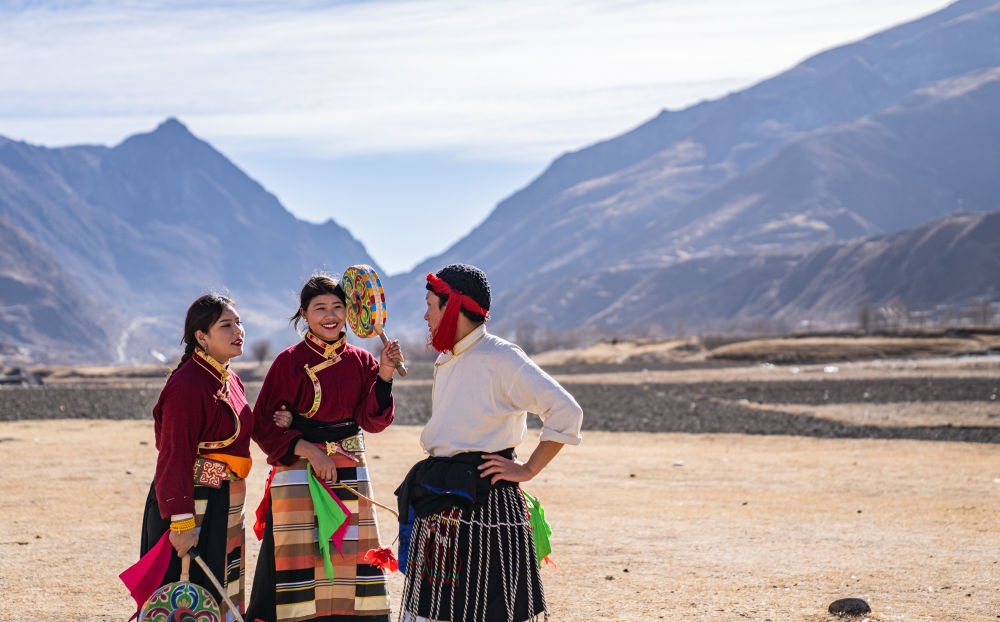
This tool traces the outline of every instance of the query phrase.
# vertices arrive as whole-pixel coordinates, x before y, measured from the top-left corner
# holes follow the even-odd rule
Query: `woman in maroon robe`
[[[345,343],[345,293],[338,283],[327,276],[315,275],[302,287],[299,309],[292,318],[296,329],[303,319],[309,328],[302,341],[280,353],[270,367],[254,408],[256,425],[263,438],[260,444],[273,468],[255,529],[262,541],[247,618],[270,622],[356,620],[387,622],[390,613],[384,571],[364,560],[366,552],[381,546],[373,505],[363,497],[373,497],[367,470],[363,432],[378,433],[392,423],[395,410],[391,390],[395,361],[403,358],[397,341],[385,346],[378,360],[367,351]],[[333,580],[328,576],[317,540],[317,521],[308,485],[307,464],[318,477],[325,480],[351,513],[340,551],[332,550]]]
[[[245,480],[251,465],[249,446],[254,429],[253,413],[247,403],[242,382],[229,368],[230,359],[242,354],[244,331],[233,301],[223,296],[212,294],[197,298],[187,311],[184,333],[185,351],[179,364],[170,375],[153,410],[155,439],[158,452],[155,474],[146,502],[140,551],[144,554],[170,529],[169,539],[177,553],[171,560],[162,584],[178,581],[180,574],[180,558],[194,545],[236,605],[242,609],[244,605],[244,569],[243,506],[245,494]],[[221,607],[226,620],[236,619],[198,565],[192,565],[189,579],[210,591]]]

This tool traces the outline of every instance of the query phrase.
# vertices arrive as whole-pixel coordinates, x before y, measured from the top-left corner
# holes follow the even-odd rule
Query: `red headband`
[[[487,317],[489,316],[489,311],[481,307],[477,302],[467,295],[451,287],[447,282],[433,274],[428,273],[426,279],[435,293],[441,295],[448,295],[448,300],[444,313],[439,324],[432,337],[431,345],[439,352],[452,351],[454,347],[459,311],[463,308]]]

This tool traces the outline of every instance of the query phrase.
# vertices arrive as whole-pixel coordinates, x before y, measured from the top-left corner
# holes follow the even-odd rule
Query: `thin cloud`
[[[434,151],[463,157],[539,161],[620,132],[666,108],[676,108],[744,86],[818,50],[943,6],[943,1],[918,0],[814,2],[715,0],[466,3],[428,0],[419,2],[176,3],[110,2],[64,2],[8,8],[0,14],[0,57],[18,60],[0,65],[5,94],[0,100],[0,133],[42,143],[93,142],[112,143],[167,116],[178,116],[210,141],[246,149],[273,150],[319,157]]]

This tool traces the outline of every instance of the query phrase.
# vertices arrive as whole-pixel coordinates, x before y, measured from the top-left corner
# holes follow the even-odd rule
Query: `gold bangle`
[[[180,532],[188,530],[195,528],[195,517],[191,517],[180,521],[175,521],[171,522],[170,527],[171,531]]]

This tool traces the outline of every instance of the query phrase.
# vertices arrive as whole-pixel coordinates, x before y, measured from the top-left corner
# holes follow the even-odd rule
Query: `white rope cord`
[[[514,568],[512,572],[513,586],[512,594],[517,595],[522,581],[527,589],[528,606],[528,615],[534,615],[530,606],[532,599],[530,568],[525,568],[525,573],[521,572],[521,562],[523,561],[519,555],[513,555]],[[519,489],[512,489],[512,494],[506,495],[505,502],[508,507],[508,515],[519,515],[527,516],[526,512],[517,506],[521,494]],[[511,551],[515,551],[517,544],[525,530],[509,527],[508,529]],[[511,622],[516,614],[516,598],[512,597]]]
[[[480,526],[482,545],[480,550],[485,550],[486,555],[481,557],[482,567],[482,577],[478,587],[478,595],[481,602],[479,615],[482,622],[486,622],[486,611],[488,604],[486,591],[489,583],[491,566],[491,554],[493,549],[492,538],[494,527],[490,525],[489,506],[485,505],[480,508],[479,516],[481,520]]]
[[[534,587],[535,581],[531,580],[537,569],[537,565],[533,539],[531,533],[531,528],[527,530],[523,530],[518,534],[522,541],[522,548],[524,552],[524,560],[526,571],[526,577],[528,593],[528,610],[530,615],[534,616],[535,611],[534,600]],[[520,511],[526,515],[528,514],[527,505],[525,500],[523,494],[519,494],[516,503]]]
[[[510,603],[512,596],[509,583],[509,574],[501,569],[500,573],[504,598],[504,606],[508,616],[508,622],[512,619],[512,615],[510,611]],[[490,496],[489,500],[490,512],[493,522],[497,524],[501,523],[499,505],[503,500],[503,490],[499,494]],[[504,548],[503,535],[504,529],[499,528],[495,529],[497,541],[497,552],[507,550]]]
[[[534,616],[535,612],[534,601],[534,586],[536,582],[540,584],[540,577],[535,579],[534,549],[531,545],[531,527],[515,531],[513,536],[520,540],[523,558],[518,562],[523,564],[525,574],[519,575],[524,581],[527,592],[528,610],[528,616]],[[516,497],[512,500],[518,513],[528,516],[527,507],[522,493],[518,490]]]
[[[408,582],[410,588],[407,597],[407,606],[400,609],[411,611],[415,617],[419,612],[420,574],[421,570],[418,565],[424,559],[426,540],[429,534],[426,520],[417,518],[414,524],[413,536],[408,554],[408,573],[410,578]]]
[[[470,524],[466,549],[465,567],[467,575],[472,585],[480,585],[479,563],[475,565],[475,576],[473,579],[473,567],[472,552],[477,544],[475,526]],[[478,588],[474,594],[470,594],[468,588],[466,591],[466,608],[467,612],[471,603],[471,611],[475,612],[478,611],[478,599],[479,593]],[[473,596],[475,596],[474,600],[470,603],[468,599]],[[483,530],[479,529],[480,536]],[[475,510],[473,510],[473,516],[475,516]]]
[[[529,615],[533,615],[530,605],[532,599],[530,582],[526,580],[530,578],[528,575],[522,575],[520,571],[520,564],[522,560],[520,556],[514,555],[512,560],[513,564],[512,574],[513,586],[511,601],[511,608],[509,618],[509,622],[513,622],[516,602],[514,596],[517,592],[523,578],[527,587],[527,593],[529,605],[528,611]],[[509,550],[515,550],[514,543],[520,539],[520,535],[525,530],[521,529],[516,530],[509,527],[507,529],[510,546]],[[504,501],[508,516],[515,512],[516,504],[510,495],[504,495]],[[530,574],[530,568],[526,569]]]
[[[433,560],[427,569],[432,596],[430,613],[429,617],[436,620],[440,618],[440,606],[442,587],[442,583],[439,581],[435,582],[435,578],[434,574],[436,570],[441,569],[441,563],[442,547],[439,541],[439,516],[435,515],[432,519],[436,522],[433,537],[433,542],[431,545],[431,553]]]
[[[450,592],[449,609],[449,620],[456,621],[455,612],[455,604],[456,598],[459,588],[459,554],[462,525],[461,521],[456,520],[448,526],[454,528],[453,539],[449,541],[449,545],[451,553],[451,567],[454,577]],[[466,581],[466,597],[463,601],[466,610],[468,606],[468,597],[467,590],[468,584]],[[468,570],[466,567],[465,571],[467,574]],[[456,515],[461,515],[456,511]]]
[[[507,622],[513,622],[514,613],[513,602],[515,597],[516,583],[516,578],[514,578],[511,571],[516,569],[509,564],[504,566],[502,574],[504,590],[504,601],[505,611],[507,615]],[[511,551],[510,546],[509,535],[510,527],[505,526],[497,530],[499,550],[504,551]],[[506,489],[498,496],[497,503],[498,506],[497,511],[498,515],[511,516],[507,511],[507,500]],[[510,561],[516,563],[516,558]]]
[[[488,586],[490,568],[491,568],[490,560],[492,549],[492,535],[495,528],[491,526],[487,529],[487,525],[490,518],[490,509],[492,506],[492,494],[489,502],[480,514],[483,521],[480,527],[485,531],[485,547],[486,554],[483,567],[484,571],[483,579],[478,586],[483,603],[481,609],[483,622],[486,620],[485,613],[487,606],[486,595],[481,593]]]
[[[483,506],[474,506],[464,519],[462,512],[449,512],[415,520],[407,565],[407,586],[403,595],[398,622],[435,622],[443,619],[452,620],[486,621],[487,613],[486,591],[490,583],[491,559],[495,547],[498,555],[519,545],[522,549],[498,568],[507,622],[537,622],[549,619],[543,588],[540,581],[526,504],[517,486],[499,488],[490,494]],[[527,612],[524,621],[516,621],[518,598],[521,589],[526,589]],[[541,612],[536,614],[536,588],[541,596]],[[427,618],[420,615],[421,601],[429,607]],[[465,565],[459,571],[459,563],[464,557]],[[466,548],[464,556],[460,548],[464,541]],[[459,598],[458,589],[463,589],[464,598]],[[473,559],[473,550],[479,554]]]
[[[413,583],[410,581],[406,581],[401,596],[401,602],[399,614],[397,617],[397,622],[410,622],[408,617],[408,611],[411,610],[410,603],[410,596],[413,591]],[[404,575],[412,576],[414,562],[416,558],[416,553],[417,537],[412,537],[407,550],[407,562],[403,569]]]

